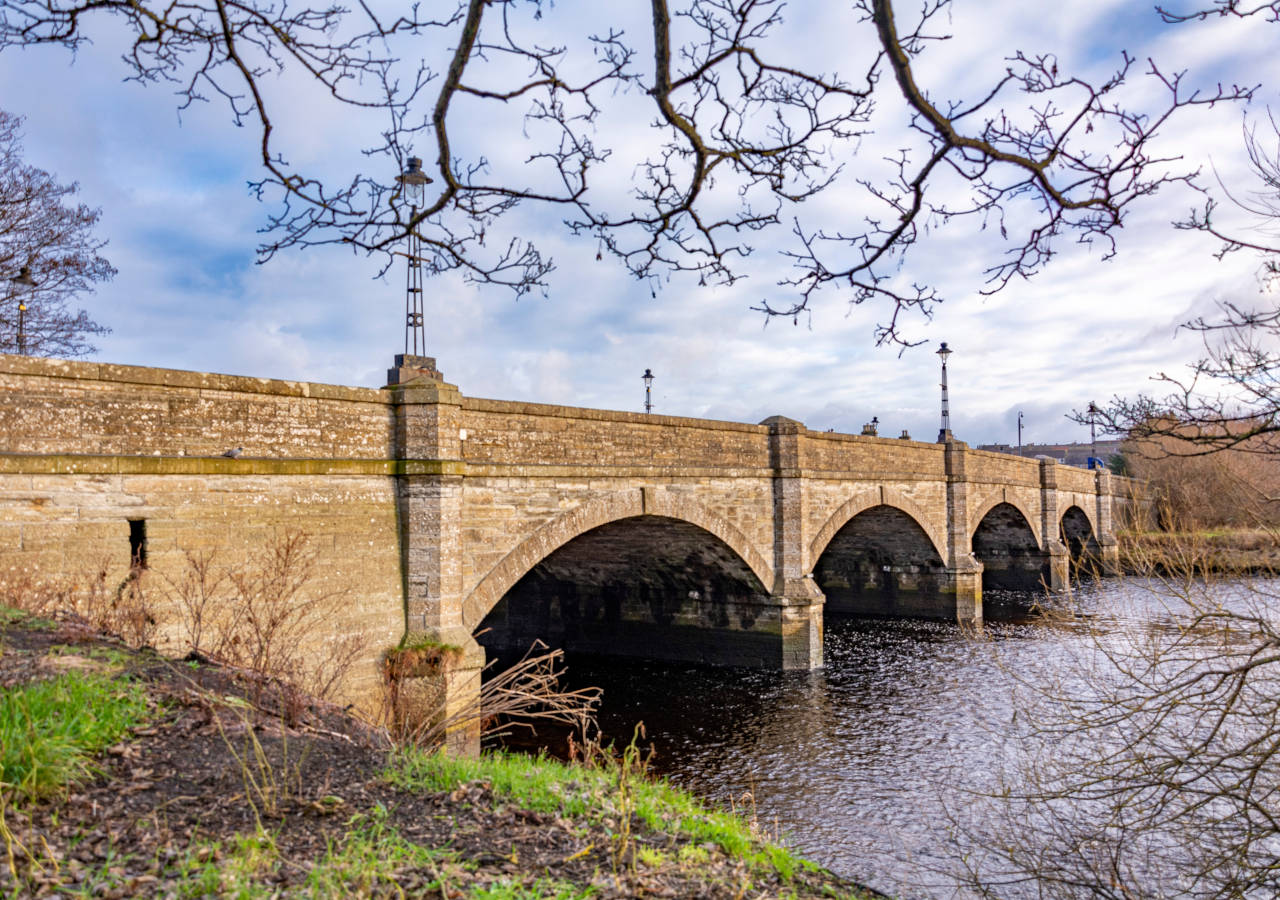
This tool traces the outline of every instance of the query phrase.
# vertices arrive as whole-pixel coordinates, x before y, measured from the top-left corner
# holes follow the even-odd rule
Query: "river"
[[[581,658],[569,660],[569,683],[603,688],[599,722],[603,734],[625,744],[639,721],[645,725],[644,743],[654,746],[654,770],[701,796],[745,810],[804,855],[844,875],[893,895],[936,898],[957,896],[956,861],[973,852],[974,838],[956,834],[955,817],[983,832],[981,796],[997,787],[999,774],[1013,769],[1025,747],[1008,738],[1017,733],[1016,681],[1072,677],[1073,665],[1095,653],[1098,630],[1159,627],[1167,618],[1160,591],[1151,581],[1103,580],[1080,587],[1077,597],[1083,608],[1097,611],[1089,627],[1051,627],[1016,612],[1020,598],[987,598],[988,623],[978,635],[941,622],[831,619],[826,624],[824,669],[812,672],[779,672]]]

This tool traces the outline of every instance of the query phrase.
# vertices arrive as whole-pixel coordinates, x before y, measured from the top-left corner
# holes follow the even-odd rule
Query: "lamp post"
[[[1091,436],[1091,443],[1090,458],[1088,468],[1092,470],[1095,466],[1095,459],[1097,458],[1096,441],[1096,416],[1099,411],[1095,403],[1091,401],[1088,406],[1089,417]]]
[[[1022,441],[1023,419],[1023,412],[1019,410],[1017,417],[1017,443],[1018,455],[1022,457]]]
[[[650,414],[652,409],[651,396],[651,386],[655,376],[654,376],[649,368],[646,368],[642,376],[645,386],[645,397],[644,410],[646,414]]]
[[[936,352],[941,362],[941,426],[937,442],[944,443],[952,440],[949,417],[949,407],[947,373],[947,361],[952,352],[944,340]]]
[[[402,186],[404,198],[408,201],[411,210],[407,257],[405,354],[409,354],[411,342],[413,355],[417,355],[426,351],[423,315],[421,258],[420,253],[420,240],[416,228],[417,209],[424,204],[425,186],[433,180],[422,171],[422,159],[413,156],[407,160],[407,169],[395,179]]]
[[[37,283],[32,277],[29,266],[22,266],[18,275],[11,278],[11,296],[16,292],[18,299],[17,346],[19,355],[25,355],[26,351],[25,332],[25,313],[26,309],[25,298],[26,293],[35,287]]]

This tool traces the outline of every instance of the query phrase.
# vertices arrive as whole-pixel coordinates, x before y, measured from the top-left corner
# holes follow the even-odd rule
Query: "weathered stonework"
[[[216,549],[232,561],[283,529],[304,531],[320,551],[320,580],[350,590],[332,631],[368,636],[371,649],[348,688],[354,699],[371,696],[379,680],[379,653],[402,639],[455,647],[442,695],[453,709],[475,696],[484,654],[472,634],[484,623],[503,620],[513,641],[543,626],[591,650],[793,668],[821,666],[823,611],[888,612],[982,621],[982,585],[1040,576],[1057,588],[1066,583],[1071,549],[1113,561],[1112,521],[1142,506],[1141,491],[1126,479],[947,444],[815,432],[779,416],[758,425],[470,398],[446,382],[428,357],[399,359],[386,388],[378,390],[0,355],[0,571],[67,572],[86,559],[107,558],[122,571],[129,565],[131,521],[145,521],[150,567],[172,571],[186,550]]]

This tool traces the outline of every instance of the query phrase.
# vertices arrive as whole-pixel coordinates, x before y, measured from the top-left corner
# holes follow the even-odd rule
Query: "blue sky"
[[[950,342],[953,431],[972,444],[1014,440],[1017,412],[1025,412],[1025,441],[1087,440],[1087,431],[1063,416],[1091,400],[1142,392],[1155,372],[1176,370],[1194,358],[1199,345],[1175,326],[1222,298],[1259,302],[1255,257],[1212,258],[1213,242],[1169,227],[1197,198],[1173,189],[1135,208],[1120,236],[1120,255],[1102,263],[1099,251],[1066,243],[1043,274],[988,298],[980,295],[982,264],[994,258],[986,237],[975,229],[949,228],[903,275],[937,283],[946,299],[930,321],[913,320],[907,331],[927,344],[904,353],[874,346],[874,326],[887,315],[883,306],[850,307],[837,293],[824,294],[800,324],[765,320],[748,308],[780,293],[774,284],[786,265],[762,243],[747,278],[732,287],[699,288],[695,280],[675,278],[654,296],[611,261],[596,262],[594,242],[569,238],[553,213],[529,211],[517,220],[558,262],[547,296],[521,299],[446,277],[427,283],[428,350],[466,395],[635,410],[643,402],[642,370],[653,368],[656,412],[750,421],[781,413],[819,429],[856,430],[874,415],[885,433],[932,439],[938,427],[937,341]],[[104,209],[100,232],[120,275],[83,301],[93,316],[115,330],[100,341],[99,360],[375,387],[403,342],[403,274],[396,268],[379,281],[379,261],[335,247],[286,252],[259,266],[254,251],[269,208],[249,196],[245,183],[257,176],[253,130],[234,128],[226,108],[213,102],[179,114],[169,86],[123,83],[120,35],[107,30],[75,56],[53,47],[0,54],[4,108],[23,116],[27,160],[81,185],[81,200]],[[1249,187],[1239,133],[1243,117],[1280,107],[1280,80],[1273,75],[1276,28],[1259,21],[1163,26],[1147,4],[1094,0],[1059,3],[955,0],[948,19],[955,38],[930,49],[917,65],[918,78],[937,96],[969,98],[1000,74],[1009,50],[1055,51],[1064,68],[1094,76],[1116,65],[1121,47],[1208,88],[1217,82],[1264,83],[1252,105],[1187,111],[1164,132],[1162,149],[1216,170],[1228,185]],[[286,81],[291,159],[345,173],[379,123],[333,112],[309,92]],[[796,2],[780,39],[795,58],[828,56],[857,72],[856,18]],[[502,165],[520,165],[518,141],[491,143],[504,124],[460,114],[455,129]],[[891,114],[861,148],[857,164],[871,166],[904,140]],[[857,197],[836,192],[815,204],[814,215],[834,224],[855,213]],[[547,28],[581,10],[564,1],[548,11]],[[1150,100],[1152,88],[1138,75],[1131,97]]]

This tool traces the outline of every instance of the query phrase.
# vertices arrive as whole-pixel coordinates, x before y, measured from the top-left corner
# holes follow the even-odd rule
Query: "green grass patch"
[[[438,896],[450,886],[450,876],[459,871],[458,854],[452,850],[427,847],[407,841],[389,822],[386,809],[378,805],[368,814],[357,814],[347,821],[341,837],[330,841],[325,853],[311,865],[304,883],[283,891],[274,885],[275,876],[286,862],[280,855],[274,835],[266,831],[237,835],[225,841],[207,842],[194,846],[171,874],[178,876],[181,897],[229,897],[245,900],[274,897],[337,898],[406,895],[400,887],[408,870],[425,870],[429,877],[424,881],[419,878],[411,896]]]
[[[115,743],[147,719],[146,693],[142,685],[97,674],[68,672],[56,678],[0,689],[0,781],[20,798],[39,799],[54,795],[93,773],[92,756]]]
[[[487,753],[478,758],[464,758],[409,748],[396,754],[385,776],[393,784],[407,790],[451,791],[461,785],[473,783],[486,783],[497,799],[539,812],[559,812],[572,817],[600,812],[600,801],[615,789],[617,782],[610,772],[568,766],[545,758],[502,752]]]
[[[757,868],[773,871],[788,881],[805,863],[788,850],[762,840],[742,818],[732,813],[708,808],[702,801],[662,780],[656,780],[640,775],[623,775],[617,768],[593,769],[548,759],[504,752],[487,753],[477,759],[459,758],[440,753],[409,749],[397,753],[384,775],[393,784],[406,790],[451,791],[464,784],[486,783],[497,800],[528,809],[584,818],[595,823],[610,818],[616,820],[630,810],[652,830],[700,845],[709,843]]]
[[[27,628],[38,630],[47,630],[53,628],[55,624],[52,620],[43,617],[35,616],[23,610],[0,603],[0,626],[6,626],[20,624]]]
[[[522,882],[507,880],[499,881],[486,886],[473,887],[468,894],[469,900],[584,900],[598,895],[598,890],[592,886],[582,887],[550,879],[542,878],[528,884]]]
[[[400,882],[399,873],[407,869],[425,869],[435,875],[435,880],[425,886],[424,890],[439,891],[443,882],[448,882],[442,873],[441,864],[455,863],[458,855],[451,850],[427,847],[407,841],[388,822],[386,809],[378,805],[371,813],[356,815],[346,823],[348,829],[341,841],[330,845],[326,854],[312,869],[307,880],[307,896],[332,897],[369,896],[379,892],[378,888],[394,890]]]

